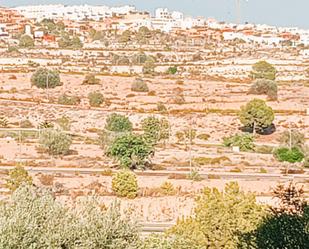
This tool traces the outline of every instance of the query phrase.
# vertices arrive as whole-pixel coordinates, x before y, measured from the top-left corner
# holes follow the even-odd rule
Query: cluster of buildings
[[[211,19],[206,19],[202,17],[194,18],[185,16],[183,13],[176,11],[170,11],[165,8],[160,8],[156,9],[154,15],[144,11],[139,11],[133,6],[128,5],[119,7],[97,6],[84,5],[76,6],[54,5],[39,5],[35,6],[22,6],[11,9],[7,8],[0,8],[0,38],[12,36],[25,30],[29,33],[34,24],[45,19],[51,19],[63,22],[66,30],[83,37],[89,29],[94,29],[99,31],[108,30],[116,30],[120,33],[126,30],[137,30],[141,27],[146,27],[152,30],[159,30],[164,32],[184,35],[190,37],[196,37],[200,39],[214,35],[220,36],[220,39],[227,41],[239,40],[248,43],[264,44],[274,46],[280,45],[284,42],[288,42],[292,45],[300,45],[309,46],[309,30],[304,30],[297,28],[282,28],[273,26],[263,25],[244,24],[238,25],[221,22]],[[33,30],[34,38],[46,35],[39,30]]]

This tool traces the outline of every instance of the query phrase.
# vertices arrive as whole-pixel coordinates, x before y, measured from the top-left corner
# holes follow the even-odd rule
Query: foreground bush
[[[235,146],[239,147],[241,151],[252,151],[254,148],[254,137],[250,134],[236,134],[236,135],[229,137],[227,137],[223,138],[223,142],[224,146],[230,147]]]
[[[132,130],[132,126],[133,126],[128,117],[119,114],[113,113],[107,117],[105,128],[106,130],[116,132],[129,132]]]
[[[10,189],[12,191],[14,191],[22,185],[32,185],[32,178],[25,169],[21,166],[18,166],[13,169],[9,171],[9,176],[7,180],[6,181],[6,187]]]
[[[138,185],[136,175],[129,171],[125,170],[117,173],[113,176],[112,181],[112,189],[116,194],[117,196],[122,197],[126,197],[132,199],[136,197],[137,195],[138,189]]]
[[[119,161],[121,166],[127,168],[133,169],[140,168],[144,168],[147,160],[151,153],[152,153],[152,149],[150,145],[144,140],[142,136],[131,134],[126,134],[116,138],[109,148],[108,153],[109,155],[114,157]]]
[[[50,129],[46,129],[41,132],[39,142],[43,148],[47,150],[47,152],[51,155],[64,155],[68,154],[72,140],[70,136],[63,132],[59,130]]]
[[[241,234],[255,230],[261,222],[265,214],[265,212],[261,206],[257,204],[254,194],[246,194],[240,190],[237,183],[231,183],[226,185],[224,192],[220,192],[216,189],[205,188],[201,196],[197,199],[194,217],[178,221],[177,225],[169,231],[169,235],[173,238],[180,238],[187,241],[187,247],[179,247],[182,248],[192,248],[196,249],[205,248],[216,249],[214,248],[227,249],[236,249],[239,243]]]
[[[268,96],[269,100],[277,100],[278,97],[277,92],[278,91],[276,82],[271,80],[263,79],[259,79],[255,81],[249,90],[248,94],[256,94],[258,95],[265,94]]]
[[[105,249],[111,248],[118,249],[139,248],[140,242],[137,228],[135,224],[126,218],[121,216],[120,212],[119,205],[113,203],[107,210],[103,210],[96,201],[88,201],[80,203],[76,209],[68,208],[57,202],[53,196],[47,191],[28,186],[25,186],[16,190],[12,196],[10,201],[0,206],[0,240],[1,248],[11,249],[22,248],[30,248],[34,249],[45,248],[57,248],[75,249],[79,248],[96,249],[100,248]]]
[[[290,149],[286,147],[283,147],[279,148],[274,151],[274,155],[277,160],[281,162],[286,162],[293,163],[300,162],[304,159],[305,155],[303,153],[298,147],[294,147]]]
[[[62,84],[60,80],[59,72],[54,70],[50,70],[46,68],[38,68],[33,74],[31,78],[31,82],[33,86],[34,85],[39,88],[54,88],[58,86],[61,86]]]

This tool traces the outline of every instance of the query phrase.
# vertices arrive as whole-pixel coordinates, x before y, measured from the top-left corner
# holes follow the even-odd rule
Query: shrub
[[[305,135],[297,130],[285,130],[281,135],[278,140],[284,146],[293,147],[297,147],[302,148],[305,142]]]
[[[223,142],[224,146],[230,147],[234,146],[238,146],[239,147],[241,151],[252,151],[254,148],[254,137],[250,134],[237,134],[232,136],[223,138]]]
[[[195,181],[199,181],[203,180],[203,178],[199,173],[197,170],[194,170],[190,172],[187,177],[189,180]]]
[[[113,248],[118,249],[139,248],[140,244],[138,229],[135,223],[129,220],[128,216],[120,213],[120,204],[114,203],[107,207],[102,207],[97,199],[92,198],[80,201],[77,207],[67,207],[50,193],[50,191],[27,186],[25,186],[14,192],[9,201],[0,206],[0,239],[2,248],[56,248],[64,248],[68,249],[79,248],[95,249],[98,248]]]
[[[96,92],[92,92],[88,94],[89,104],[94,107],[99,107],[102,103],[103,105],[104,99],[104,97],[102,93],[95,91]]]
[[[41,132],[39,142],[43,148],[47,150],[47,152],[51,155],[64,155],[68,154],[72,140],[70,136],[63,132],[59,130],[50,129],[46,129]]]
[[[57,119],[57,123],[61,129],[65,131],[69,131],[71,128],[71,119],[70,121],[69,117],[65,116],[61,116],[63,117]]]
[[[197,137],[198,139],[207,141],[210,137],[210,135],[208,134],[199,134]]]
[[[54,176],[52,175],[43,174],[39,176],[39,179],[42,185],[47,186],[52,186],[54,181]]]
[[[114,113],[107,117],[105,128],[106,130],[116,132],[128,132],[132,131],[132,126],[133,126],[128,117],[118,114]]]
[[[60,80],[59,72],[54,70],[50,70],[46,68],[38,68],[33,74],[31,77],[31,81],[32,85],[34,85],[39,88],[54,88],[58,86],[61,86],[62,84]]]
[[[111,145],[108,150],[108,155],[115,157],[120,163],[122,167],[133,169],[138,168],[144,168],[145,166],[146,160],[152,152],[151,146],[144,140],[142,136],[131,134],[127,134],[117,137]]]
[[[176,225],[167,232],[170,238],[181,238],[187,241],[187,247],[179,247],[182,248],[217,248],[224,249],[237,248],[242,233],[250,232],[255,230],[261,222],[264,216],[265,212],[261,206],[257,204],[254,194],[241,191],[237,183],[230,183],[225,186],[225,191],[221,192],[217,189],[205,188],[200,196],[197,198],[195,208],[195,213],[192,217],[184,219],[179,219]]]
[[[275,80],[277,71],[276,70],[274,66],[273,66],[269,63],[265,61],[259,61],[252,66],[252,70],[250,76],[254,79],[262,79]]]
[[[145,82],[141,79],[136,79],[133,83],[131,87],[131,91],[138,92],[148,92],[149,90],[147,83]]]
[[[170,182],[164,182],[160,187],[160,193],[166,196],[173,195],[175,195],[176,191],[172,183]]]
[[[257,79],[259,80],[255,80],[248,93],[251,94],[258,94],[258,95],[262,94],[266,94],[270,100],[277,100],[278,97],[277,92],[278,91],[276,82],[271,80],[263,79]]]
[[[304,155],[302,151],[297,147],[294,147],[290,149],[285,147],[282,147],[275,150],[274,153],[275,158],[281,162],[286,162],[293,163],[300,162],[304,159]]]
[[[3,116],[0,116],[0,126],[1,128],[5,128],[9,126],[8,125],[9,123],[7,118]]]
[[[33,128],[34,126],[29,119],[24,119],[26,120],[22,120],[20,123],[20,128]]]
[[[254,150],[256,153],[265,154],[272,154],[274,149],[274,147],[265,145],[258,145],[260,146],[255,146]]]
[[[38,125],[38,129],[50,129],[54,127],[54,124],[48,121],[44,121],[42,122]]]
[[[19,47],[24,48],[29,48],[34,47],[34,42],[33,38],[28,35],[22,35],[19,40]]]
[[[94,74],[87,74],[85,77],[85,78],[82,83],[84,85],[91,85],[100,84],[100,79],[97,79]]]
[[[254,133],[257,130],[262,130],[270,126],[272,123],[274,119],[274,113],[271,107],[267,106],[265,102],[265,101],[258,99],[254,99],[249,102],[244,106],[242,106],[239,115],[240,122],[246,127],[252,128]]]
[[[143,70],[142,68],[143,74],[150,74],[150,75],[155,73],[155,64],[154,60],[150,59],[147,59],[143,66]]]
[[[135,174],[129,171],[125,170],[124,170],[115,174],[112,179],[112,189],[118,197],[126,197],[132,199],[136,197],[137,195],[138,190],[138,186],[137,179]]]
[[[19,51],[17,47],[15,46],[9,46],[8,49],[9,54],[10,53],[15,53],[13,52],[18,53],[19,53]]]
[[[77,96],[69,96],[65,94],[64,94],[60,96],[59,96],[58,100],[58,104],[65,105],[78,105],[80,102],[81,101],[79,97]]]
[[[21,166],[18,166],[13,169],[9,171],[9,176],[7,180],[6,181],[6,186],[12,191],[14,191],[19,188],[22,184],[32,185],[32,178],[25,169]]]
[[[161,119],[161,120],[153,116],[152,116],[142,120],[142,129],[144,133],[143,135],[144,137],[149,143],[154,144],[163,139],[167,139],[169,136],[169,125],[167,120],[165,119]]]
[[[167,111],[167,109],[165,105],[161,102],[160,102],[158,103],[157,104],[157,111],[164,113],[168,112]]]
[[[176,74],[178,70],[177,67],[178,66],[171,66],[173,67],[169,67],[167,71],[167,74],[171,74],[172,75]]]

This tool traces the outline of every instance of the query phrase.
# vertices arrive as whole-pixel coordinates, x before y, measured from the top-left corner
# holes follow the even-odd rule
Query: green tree
[[[72,141],[71,137],[64,132],[59,130],[50,129],[46,129],[42,131],[40,135],[39,142],[43,148],[47,150],[47,152],[51,155],[64,155],[68,154]]]
[[[252,66],[252,70],[250,74],[251,78],[256,79],[262,79],[275,80],[276,78],[276,74],[277,72],[275,67],[269,63],[265,61],[259,61]]]
[[[262,79],[258,79],[254,81],[250,89],[249,90],[249,94],[256,94],[260,95],[261,94],[265,94],[268,96],[269,100],[277,100],[278,97],[277,92],[278,90],[276,82],[272,80]]]
[[[196,204],[195,213],[194,217],[179,221],[169,232],[170,236],[181,238],[187,240],[190,246],[189,248],[198,249],[202,248],[215,249],[236,249],[241,239],[241,234],[251,232],[255,230],[261,222],[265,214],[265,212],[261,206],[256,203],[255,195],[251,193],[247,194],[241,191],[237,183],[233,182],[226,185],[224,192],[220,192],[216,189],[205,188],[202,195],[198,197]]]
[[[122,197],[126,197],[132,199],[136,197],[137,195],[138,190],[138,186],[137,179],[135,174],[127,170],[123,170],[115,174],[112,179],[112,189],[116,194],[117,196]]]
[[[108,155],[112,156],[117,159],[122,167],[127,168],[133,169],[140,168],[144,168],[147,160],[152,152],[152,147],[146,142],[142,136],[131,134],[126,134],[116,138],[109,148],[108,151]]]
[[[31,77],[31,81],[32,85],[34,85],[39,88],[54,88],[58,86],[61,86],[62,84],[60,80],[59,72],[54,70],[50,70],[46,68],[38,68],[33,74]]]
[[[20,165],[9,171],[9,175],[7,180],[6,181],[6,186],[12,191],[14,191],[24,184],[28,185],[32,185],[32,178],[29,174],[23,167]]]
[[[174,67],[169,67],[167,71],[167,73],[172,75],[176,74],[178,70],[177,67],[178,66],[172,66]]]
[[[107,117],[105,128],[106,130],[114,132],[131,132],[132,130],[132,126],[133,126],[128,117],[119,114],[113,113]]]
[[[19,42],[19,47],[24,48],[29,48],[34,47],[34,42],[33,38],[28,35],[24,35],[20,37]]]
[[[265,101],[258,99],[254,99],[249,102],[244,106],[242,106],[240,111],[239,116],[240,121],[245,127],[252,128],[254,133],[257,130],[262,130],[270,126],[272,123],[274,119],[274,113],[271,107],[267,106],[265,102]]]

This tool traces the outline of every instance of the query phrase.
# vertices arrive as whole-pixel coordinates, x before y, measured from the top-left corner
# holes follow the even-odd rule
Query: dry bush
[[[54,176],[52,175],[45,174],[41,174],[39,177],[39,179],[42,185],[47,186],[52,186],[54,181]]]

